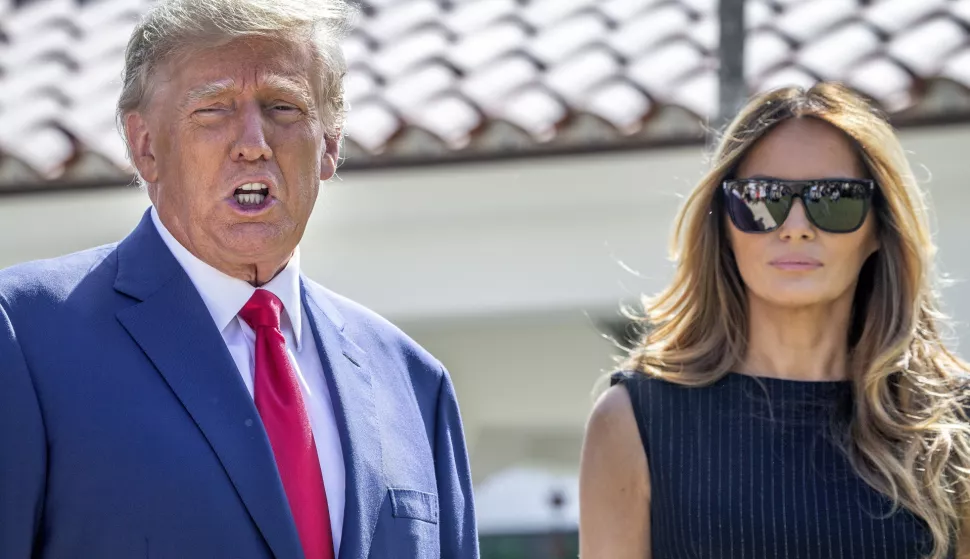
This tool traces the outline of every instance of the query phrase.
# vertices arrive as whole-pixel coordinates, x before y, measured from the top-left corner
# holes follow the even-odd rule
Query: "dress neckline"
[[[836,387],[837,386],[850,386],[852,381],[847,379],[839,380],[823,380],[797,379],[777,377],[753,375],[731,371],[727,375],[756,380],[768,384],[774,384],[780,386],[786,385],[807,387],[820,386]]]

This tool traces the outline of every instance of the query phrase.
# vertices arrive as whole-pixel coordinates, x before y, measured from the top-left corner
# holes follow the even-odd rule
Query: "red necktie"
[[[267,290],[258,289],[238,314],[256,333],[254,399],[272,447],[278,469],[303,548],[306,559],[334,559],[334,554],[328,506],[324,484],[308,413],[304,404],[296,373],[287,355],[285,339],[280,328],[280,319],[283,306],[281,300]]]

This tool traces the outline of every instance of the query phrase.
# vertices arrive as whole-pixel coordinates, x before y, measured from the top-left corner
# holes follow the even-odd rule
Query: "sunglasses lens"
[[[861,181],[841,180],[837,179],[807,182],[771,180],[743,180],[737,181],[726,181],[724,188],[724,197],[726,208],[735,226],[744,233],[770,232],[781,226],[788,217],[795,197],[801,198],[812,223],[821,230],[834,233],[846,233],[858,229],[865,220],[872,191],[871,185]]]
[[[791,195],[757,196],[752,196],[750,192],[746,193],[744,190],[730,189],[725,194],[727,209],[735,226],[742,232],[752,233],[772,231],[781,225],[787,217],[792,203]]]
[[[810,218],[822,230],[836,233],[854,231],[863,224],[867,210],[867,198],[849,187],[843,188],[836,187],[830,189],[824,196],[810,197],[806,204],[806,208]]]

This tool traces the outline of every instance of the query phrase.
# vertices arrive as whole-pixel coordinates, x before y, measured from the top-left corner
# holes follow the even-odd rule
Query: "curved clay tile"
[[[568,116],[568,109],[563,103],[542,86],[537,85],[528,88],[515,95],[505,103],[498,112],[497,116],[512,123],[528,132],[539,143],[551,141],[555,137],[556,127]]]
[[[585,110],[600,117],[609,122],[625,135],[630,135],[636,133],[642,128],[642,124],[652,108],[652,102],[642,90],[626,80],[621,79],[611,81],[596,88],[588,95],[583,105]]]
[[[532,40],[526,48],[531,55],[544,64],[549,65],[562,61],[589,45],[604,41],[609,31],[606,21],[601,15],[593,13],[581,13],[546,28]]]
[[[918,76],[925,78],[933,77],[942,68],[947,56],[966,42],[967,36],[966,29],[951,18],[944,16],[939,16],[923,23],[916,27],[898,35],[888,45],[887,51],[895,59],[903,64]]]
[[[614,31],[607,40],[608,44],[620,54],[629,59],[635,58],[653,46],[685,32],[690,22],[690,18],[687,12],[679,6],[673,5],[665,5],[655,9],[646,11],[627,23],[623,24]]]
[[[858,22],[851,22],[802,47],[796,58],[797,63],[814,74],[830,80],[843,80],[847,75],[848,70],[855,64],[881,50],[882,42],[875,32],[870,27]]]
[[[540,72],[535,62],[530,58],[523,55],[518,55],[500,60],[466,77],[459,86],[459,90],[477,105],[487,112],[497,112],[502,105],[506,102],[511,94],[539,78]]]
[[[402,113],[406,112],[423,104],[430,99],[453,87],[457,81],[455,73],[451,68],[439,63],[434,63],[404,74],[388,84],[384,92],[384,101]]]
[[[609,50],[604,47],[586,51],[568,59],[548,70],[543,81],[547,87],[569,102],[570,106],[581,106],[591,88],[621,74],[622,68],[616,56]]]
[[[456,5],[453,10],[444,17],[444,25],[457,36],[464,36],[478,31],[492,24],[500,19],[515,16],[519,10],[519,6],[516,0],[478,0],[473,2],[467,2]]]
[[[879,102],[885,110],[892,112],[902,111],[913,105],[912,89],[914,84],[911,74],[904,69],[899,64],[882,55],[863,62],[851,70],[850,74],[845,81],[851,86]]]
[[[528,41],[529,31],[520,23],[516,21],[503,21],[460,39],[454,47],[450,48],[446,56],[451,63],[466,72],[471,72],[515,50],[522,49]]]
[[[839,24],[857,15],[859,10],[857,0],[805,0],[786,9],[774,25],[781,33],[800,43],[810,42]]]
[[[482,125],[483,115],[465,98],[456,94],[449,95],[435,99],[405,115],[409,121],[434,134],[445,142],[451,150],[461,150],[468,146],[474,131]]]
[[[367,151],[373,154],[378,154],[383,151],[386,143],[401,128],[401,122],[399,118],[392,110],[380,103],[374,102],[366,102],[353,106],[347,115],[347,120],[343,131],[345,136]]]

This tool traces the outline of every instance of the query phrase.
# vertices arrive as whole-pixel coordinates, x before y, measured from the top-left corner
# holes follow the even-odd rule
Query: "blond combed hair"
[[[945,558],[970,513],[970,425],[966,414],[968,365],[947,349],[940,333],[946,321],[937,308],[933,245],[926,203],[898,139],[884,116],[860,95],[837,83],[820,83],[807,90],[791,87],[768,92],[753,98],[727,128],[713,155],[713,166],[692,191],[676,219],[670,250],[677,269],[668,287],[654,297],[643,298],[643,312],[634,314],[645,332],[621,366],[687,386],[703,386],[718,381],[744,359],[747,347],[747,294],[726,237],[723,207],[717,193],[720,183],[732,173],[752,146],[778,123],[794,118],[817,118],[843,131],[852,141],[879,190],[874,208],[881,248],[863,265],[853,303],[851,326],[848,335],[854,398],[853,413],[841,443],[856,471],[872,487],[924,520],[933,538],[932,559]]]
[[[130,112],[143,109],[151,94],[154,76],[163,64],[199,48],[220,46],[237,39],[250,38],[268,38],[292,46],[309,45],[316,68],[311,69],[318,89],[317,103],[321,120],[328,135],[337,136],[343,127],[346,111],[344,99],[343,77],[346,72],[346,64],[340,43],[352,29],[358,9],[346,0],[159,0],[145,15],[133,31],[126,49],[121,92],[117,109],[119,130],[124,130],[124,116]]]

